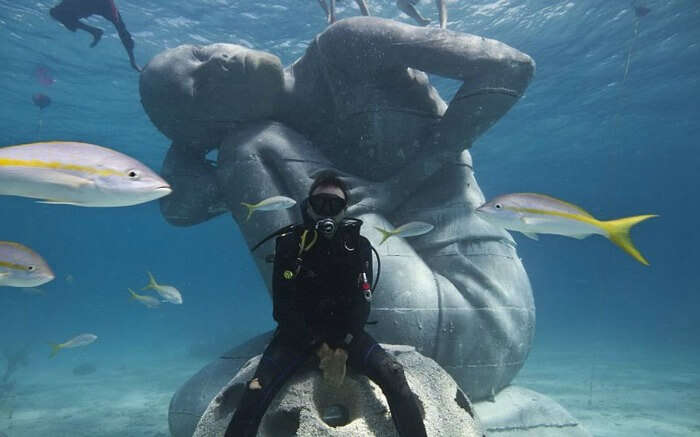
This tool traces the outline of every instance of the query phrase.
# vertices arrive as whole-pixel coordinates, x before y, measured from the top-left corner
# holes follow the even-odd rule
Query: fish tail
[[[644,265],[649,265],[649,263],[634,246],[630,236],[630,229],[635,225],[650,218],[656,217],[659,215],[641,215],[606,221],[601,221],[600,226],[607,232],[607,236],[611,241]]]
[[[241,206],[242,205],[247,208],[248,214],[247,212],[246,221],[248,221],[249,220],[256,208],[255,205],[249,203],[241,202]]]
[[[55,357],[62,348],[62,346],[61,344],[49,343],[49,346],[50,344],[52,350],[51,351],[49,358],[51,358]]]
[[[149,284],[142,288],[142,290],[153,289],[155,289],[158,285],[154,277],[150,271],[147,271],[147,273],[149,277]]]
[[[131,294],[131,298],[133,299],[137,299],[138,295],[130,288],[128,288],[129,293]]]
[[[379,245],[383,244],[386,240],[394,234],[392,231],[388,231],[382,228],[378,227],[375,226],[375,229],[379,231],[382,235],[382,239],[379,244]]]

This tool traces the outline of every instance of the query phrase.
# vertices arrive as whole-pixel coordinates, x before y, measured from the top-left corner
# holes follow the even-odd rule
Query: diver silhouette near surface
[[[136,63],[133,52],[135,44],[123,21],[119,12],[113,0],[63,0],[50,10],[51,17],[63,24],[69,30],[74,32],[78,29],[84,30],[93,36],[93,40],[90,47],[95,47],[99,42],[103,34],[103,30],[80,21],[81,18],[86,18],[93,15],[99,15],[112,22],[116,29],[120,39],[127,52],[132,68],[139,72],[142,70]]]
[[[390,355],[364,330],[370,312],[372,269],[372,249],[368,240],[359,233],[363,221],[345,217],[348,200],[345,184],[331,172],[325,171],[317,175],[309,191],[309,196],[301,205],[304,224],[285,228],[277,238],[272,280],[273,298],[273,317],[279,324],[273,338],[264,352],[253,378],[248,384],[224,437],[254,437],[267,408],[284,383],[310,359],[317,359],[314,353],[321,349],[342,349],[351,368],[366,375],[381,388],[387,400],[396,429],[401,437],[425,437],[426,431],[416,397],[409,387],[401,364]]]
[[[426,26],[432,21],[424,17],[419,13],[415,6],[420,0],[396,0],[396,4],[399,9],[417,22],[420,26]],[[320,5],[325,12],[328,24],[333,24],[336,20],[335,10],[336,0],[330,0],[330,7],[325,0],[318,0]],[[445,0],[435,0],[436,5],[439,13],[439,20],[440,28],[445,29],[447,21],[447,10]],[[370,14],[368,6],[365,0],[355,0],[363,16],[369,16]]]

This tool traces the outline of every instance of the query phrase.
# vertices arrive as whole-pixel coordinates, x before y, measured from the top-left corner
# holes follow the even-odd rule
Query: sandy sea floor
[[[570,349],[539,347],[533,351],[526,365],[517,378],[515,383],[545,394],[557,400],[595,436],[621,437],[658,436],[700,436],[700,360],[691,352],[662,359],[654,356],[652,350],[599,350],[592,356],[589,349]],[[16,387],[0,401],[0,431],[11,437],[33,437],[40,436],[63,437],[101,436],[108,437],[168,437],[167,413],[170,396],[186,379],[206,363],[206,358],[175,358],[166,359],[96,364],[97,370],[89,375],[77,376],[72,373],[76,360],[58,361],[51,373],[20,370],[15,375]]]

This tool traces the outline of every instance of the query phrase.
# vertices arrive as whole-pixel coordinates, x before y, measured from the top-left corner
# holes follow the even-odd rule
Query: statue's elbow
[[[534,76],[536,68],[536,64],[533,58],[526,54],[521,53],[520,56],[511,63],[512,79],[518,93],[521,94],[523,93]]]

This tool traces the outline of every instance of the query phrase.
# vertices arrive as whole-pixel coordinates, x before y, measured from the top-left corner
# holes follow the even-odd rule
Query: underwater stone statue
[[[173,194],[161,200],[161,211],[171,225],[190,226],[230,211],[250,247],[284,225],[302,221],[298,208],[256,214],[248,221],[242,202],[254,203],[276,194],[302,200],[312,181],[311,176],[324,168],[341,172],[351,189],[349,214],[364,220],[363,233],[379,250],[383,267],[370,318],[379,322],[367,330],[380,342],[413,345],[418,352],[437,361],[473,400],[492,398],[511,381],[525,361],[534,336],[535,311],[531,285],[509,234],[478,219],[471,211],[485,201],[474,177],[472,160],[467,148],[521,98],[535,70],[532,58],[498,41],[441,29],[419,27],[380,18],[359,17],[338,21],[317,36],[299,60],[284,69],[276,56],[232,44],[182,45],[153,57],[141,75],[140,90],[144,109],[158,129],[173,141],[163,164],[163,175],[173,188]],[[187,436],[208,403],[249,357],[261,353],[267,341],[264,335],[239,348],[201,371],[180,390],[171,403],[171,429],[188,428]],[[375,227],[389,228],[416,220],[432,223],[436,230],[410,241],[393,238],[378,247],[381,236]],[[427,72],[464,82],[448,106],[429,82]],[[268,287],[272,266],[264,261],[275,243],[267,242],[254,256]],[[215,162],[206,158],[211,150],[219,150]]]

